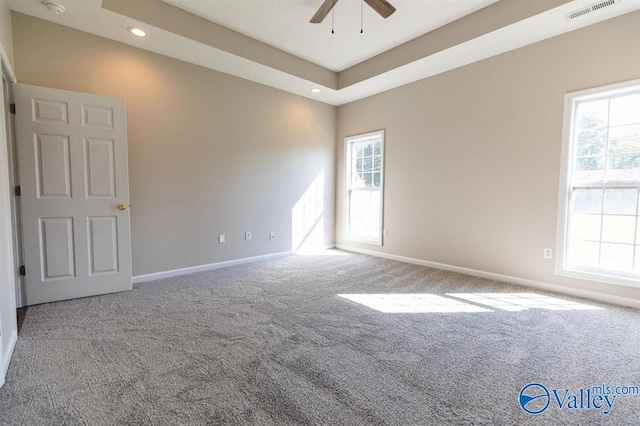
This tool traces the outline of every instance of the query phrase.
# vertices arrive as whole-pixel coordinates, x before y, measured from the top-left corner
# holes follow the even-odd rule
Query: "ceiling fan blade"
[[[391,5],[388,1],[384,0],[364,0],[368,5],[384,18],[387,18],[396,11],[395,7]]]
[[[325,0],[318,10],[311,19],[309,23],[321,23],[328,14],[336,4],[338,0]]]

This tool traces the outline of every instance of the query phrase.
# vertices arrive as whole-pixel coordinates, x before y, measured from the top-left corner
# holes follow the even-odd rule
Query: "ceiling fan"
[[[364,0],[368,5],[384,18],[388,17],[396,11],[395,7],[385,0]],[[318,10],[310,20],[311,23],[321,23],[324,19],[334,7],[338,0],[325,0]]]

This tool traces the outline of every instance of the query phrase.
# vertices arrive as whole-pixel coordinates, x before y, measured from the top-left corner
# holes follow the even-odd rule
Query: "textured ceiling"
[[[309,24],[310,19],[324,0],[218,0],[214,1],[192,0],[162,0],[165,2],[256,39],[331,70],[340,71],[489,5],[498,0],[389,0],[398,10],[388,18],[384,19],[360,0],[338,0],[335,6],[335,33],[331,33],[332,16],[331,12],[321,24]],[[362,10],[364,31],[360,34]]]

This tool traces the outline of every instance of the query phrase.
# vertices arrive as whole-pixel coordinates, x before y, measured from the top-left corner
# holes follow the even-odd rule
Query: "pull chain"
[[[333,0],[332,15],[332,26],[331,33],[334,34],[334,30],[335,14],[335,0]]]
[[[363,6],[364,0],[361,0],[361,30],[360,32],[362,35],[363,31]]]

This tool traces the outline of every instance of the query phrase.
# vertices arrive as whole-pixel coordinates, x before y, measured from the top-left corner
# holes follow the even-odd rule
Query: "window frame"
[[[636,288],[640,288],[640,280],[626,275],[622,272],[618,273],[611,273],[599,268],[578,267],[566,265],[566,257],[568,253],[570,224],[572,177],[574,162],[573,147],[574,129],[574,120],[577,102],[588,100],[609,99],[618,95],[629,92],[640,91],[640,78],[619,83],[568,93],[564,97],[564,105],[561,162],[558,199],[558,213],[555,266],[555,275]],[[592,182],[585,182],[583,186],[587,187],[590,183],[594,187],[603,189],[620,187],[637,186],[640,191],[640,180],[637,182],[605,181],[600,184]]]
[[[344,197],[345,205],[344,218],[345,222],[344,231],[344,239],[348,241],[379,246],[383,246],[383,223],[384,201],[385,149],[385,129],[347,137],[344,139],[345,153],[345,190]],[[379,222],[378,237],[374,239],[369,239],[350,236],[350,221],[351,199],[350,189],[352,171],[351,166],[351,155],[353,143],[374,137],[379,135],[380,141],[380,155],[381,159],[380,170],[380,186],[378,190],[380,193],[380,201]]]

